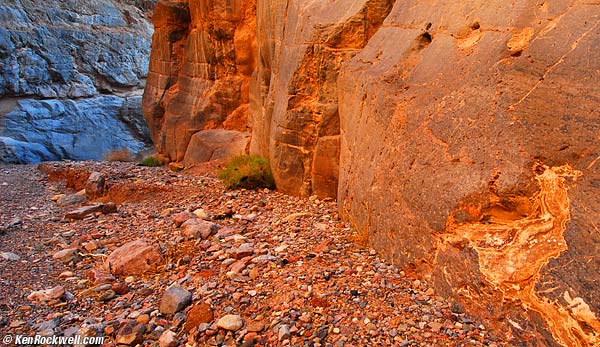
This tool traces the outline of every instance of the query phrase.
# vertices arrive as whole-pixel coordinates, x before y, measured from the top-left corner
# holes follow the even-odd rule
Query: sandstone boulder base
[[[112,252],[107,259],[111,273],[118,275],[125,275],[125,276],[142,274],[148,272],[155,272],[159,266],[163,265],[164,260],[157,248],[143,239],[139,239],[125,244]]]
[[[193,135],[191,139],[183,161],[184,167],[190,167],[200,163],[216,160],[221,160],[225,161],[233,156],[246,153],[250,138],[249,133],[230,130],[216,129],[214,130],[207,130],[198,132]]]
[[[152,29],[144,11],[139,10],[134,1],[84,0],[73,2],[58,0],[30,0],[24,3],[20,1],[3,1],[1,6],[0,37],[0,124],[0,162],[19,163],[34,163],[42,161],[66,159],[85,160],[89,159],[100,160],[112,151],[121,150],[137,153],[151,145],[149,130],[144,121],[141,109],[142,93],[146,79]]]

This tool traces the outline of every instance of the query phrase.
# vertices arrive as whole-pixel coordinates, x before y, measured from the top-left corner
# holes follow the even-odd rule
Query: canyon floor
[[[297,198],[266,190],[228,191],[217,179],[211,166],[191,172],[174,172],[166,168],[148,168],[129,163],[64,162],[30,166],[0,166],[0,336],[105,336],[104,345],[191,346],[510,346],[452,303],[438,296],[426,282],[413,278],[378,257],[376,252],[363,245],[351,228],[339,219],[335,201]],[[107,190],[98,203],[115,202],[117,209],[68,215],[73,210],[94,203],[73,195],[81,186],[90,172],[99,172],[105,177]],[[123,259],[110,255],[119,249]],[[143,274],[137,273],[141,268],[149,270]]]

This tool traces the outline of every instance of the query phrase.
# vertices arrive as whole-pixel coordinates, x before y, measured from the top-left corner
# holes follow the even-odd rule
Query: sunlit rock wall
[[[598,98],[600,94],[600,10],[595,2],[539,1],[388,1],[281,1],[259,0],[256,4],[242,1],[221,3],[193,1],[160,1],[156,15],[151,70],[143,105],[159,151],[174,161],[205,155],[206,143],[216,132],[193,135],[217,128],[251,132],[250,151],[269,157],[279,190],[296,195],[337,196],[342,215],[380,252],[410,275],[431,281],[439,294],[449,296],[518,346],[595,346],[599,345],[600,216],[600,167]],[[219,130],[234,140],[246,136]],[[223,144],[222,135],[211,143]]]
[[[394,9],[364,49],[343,67],[338,80],[341,126],[340,184],[338,198],[342,213],[366,236],[370,244],[405,269],[434,281],[442,294],[451,295],[523,346],[597,346],[600,342],[600,293],[597,289],[600,278],[600,200],[599,98],[600,94],[600,8],[598,3],[558,1],[491,1],[443,2],[396,1]]]
[[[360,51],[383,22],[394,4],[392,0],[346,1],[329,2],[325,1],[267,1],[258,1],[258,53],[260,57],[251,95],[251,122],[253,134],[251,150],[270,157],[278,188],[294,195],[327,197],[336,195],[339,167],[339,151],[340,133],[338,103],[337,78],[341,65]]]

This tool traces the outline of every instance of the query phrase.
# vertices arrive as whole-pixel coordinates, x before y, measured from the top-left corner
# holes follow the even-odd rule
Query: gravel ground
[[[226,191],[209,168],[190,173],[176,173],[164,168],[139,167],[129,163],[83,163],[46,163],[41,172],[36,166],[0,166],[0,336],[105,336],[104,345],[188,346],[509,346],[450,302],[438,296],[427,283],[408,277],[401,271],[378,257],[376,252],[360,245],[352,230],[339,219],[335,201],[304,200],[267,190],[247,191]],[[71,195],[83,187],[89,172],[101,172],[106,180],[107,193],[96,200],[117,203],[117,213],[92,213],[79,220],[66,220],[65,214],[91,202]],[[111,254],[131,241],[140,240],[149,246],[147,253],[137,246],[118,259]],[[140,263],[140,259],[154,252],[161,261]],[[116,263],[124,263],[126,271],[118,272]],[[143,252],[130,259],[124,258],[138,251]],[[208,233],[197,231],[209,225]],[[185,218],[192,220],[178,227]],[[141,266],[149,271],[140,275]]]

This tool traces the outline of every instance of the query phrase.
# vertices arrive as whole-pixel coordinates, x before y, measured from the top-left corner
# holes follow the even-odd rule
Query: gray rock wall
[[[148,11],[154,1],[92,1],[70,0],[59,1],[21,0],[4,0],[0,6],[0,162],[24,163],[63,159],[102,159],[108,152],[125,148],[134,154],[150,145],[150,137],[141,112],[141,95],[144,89],[150,50],[151,28]]]

